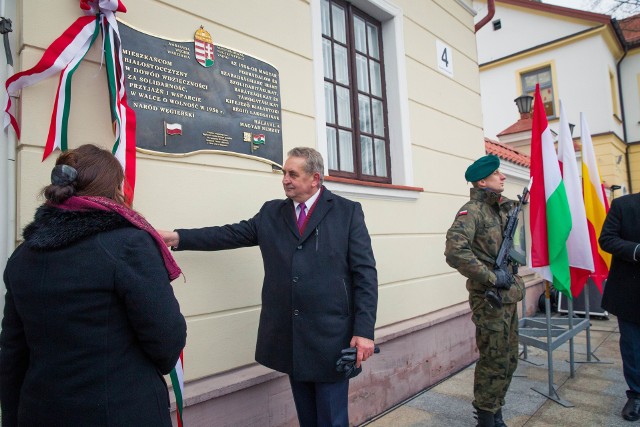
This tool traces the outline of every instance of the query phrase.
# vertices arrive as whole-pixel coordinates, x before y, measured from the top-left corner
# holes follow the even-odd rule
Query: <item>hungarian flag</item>
[[[531,151],[531,164],[530,171],[533,181],[530,193],[530,226],[532,239],[531,260],[532,266],[559,291],[571,299],[569,261],[566,243],[572,227],[571,216],[566,191],[562,178],[552,136],[549,129],[545,111],[540,92],[539,85],[536,85],[532,128]]]
[[[263,134],[253,134],[252,139],[253,137],[253,144],[256,145],[264,144],[265,142],[265,135]]]
[[[578,169],[574,146],[568,121],[561,101],[560,103],[560,123],[558,141],[558,158],[566,191],[571,214],[572,228],[567,241],[567,247],[569,260],[571,280],[571,293],[576,298],[581,292],[590,274],[594,272],[594,266],[582,192],[582,184]]]
[[[585,208],[590,242],[589,246],[593,256],[595,271],[592,278],[602,294],[602,282],[607,278],[611,262],[611,254],[603,251],[600,247],[598,241],[608,209],[608,203],[605,195],[604,188],[601,182],[591,137],[584,113],[581,113],[582,170],[582,180]]]

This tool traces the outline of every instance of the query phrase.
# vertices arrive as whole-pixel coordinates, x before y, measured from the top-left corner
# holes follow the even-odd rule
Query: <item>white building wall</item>
[[[640,50],[636,49],[628,54],[623,60],[621,64],[621,83],[623,90],[624,113],[626,122],[627,142],[635,142],[640,141]]]
[[[558,100],[562,100],[569,122],[578,125],[580,112],[586,113],[590,130],[592,134],[614,131],[622,138],[622,126],[614,117],[609,72],[616,73],[616,62],[603,38],[597,35],[593,35],[570,44],[564,44],[552,50],[546,50],[539,53],[520,57],[496,66],[491,66],[481,71],[480,79],[481,83],[485,136],[492,138],[519,119],[519,115],[513,100],[520,95],[520,72],[541,65],[551,63],[554,82],[554,95],[556,99],[556,111],[559,111]],[[559,123],[558,119],[550,120],[549,127],[557,132]],[[577,125],[574,131],[574,137],[580,136],[580,129]]]
[[[500,3],[496,1],[495,14],[491,21],[500,20],[502,28],[494,32],[492,22],[487,23],[477,34],[478,52],[478,61],[480,65],[535,46],[541,45],[585,30],[594,26],[595,24],[576,19],[570,20],[565,18],[561,19],[551,14]],[[487,0],[474,0],[474,8],[478,13],[476,21],[487,15]]]
[[[463,178],[466,167],[476,158],[484,154],[480,92],[472,11],[461,1],[360,0],[356,3],[365,10],[399,11],[399,19],[381,13],[378,19],[398,19],[403,24],[392,26],[399,43],[384,45],[385,50],[402,47],[403,73],[406,129],[397,143],[405,144],[411,177],[394,184],[419,186],[413,191],[393,189],[383,193],[373,186],[364,191],[353,185],[337,189],[363,204],[380,276],[379,328],[459,305],[466,307],[467,294],[463,277],[446,265],[443,254],[445,233],[459,207],[468,198],[468,187]],[[279,69],[282,106],[283,152],[301,144],[323,149],[316,122],[324,123],[323,110],[316,101],[314,64],[313,12],[319,0],[266,2],[245,0],[230,4],[221,0],[206,4],[193,0],[177,3],[149,0],[127,1],[128,12],[118,17],[138,29],[172,39],[189,40],[201,24],[211,33],[215,43],[256,56]],[[188,323],[189,336],[185,353],[186,381],[192,381],[253,364],[263,270],[257,247],[214,253],[181,252],[174,254],[188,281],[175,280],[174,288]],[[138,153],[135,207],[157,228],[199,227],[234,222],[252,217],[266,200],[282,198],[281,175],[263,163],[241,158],[204,153],[177,158]],[[41,200],[35,196],[47,182],[57,153],[41,162],[57,81],[55,77],[22,91],[20,100],[22,132],[18,160],[18,231],[30,221]],[[113,143],[105,75],[100,61],[100,37],[75,74],[70,126],[71,148],[90,141],[109,148]],[[44,49],[83,13],[76,3],[64,2],[54,8],[42,0],[24,1],[19,19],[22,70],[37,63]],[[449,45],[454,63],[453,76],[443,74],[437,67],[436,40]]]

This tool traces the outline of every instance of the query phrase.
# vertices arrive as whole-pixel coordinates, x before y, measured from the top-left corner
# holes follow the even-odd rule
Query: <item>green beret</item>
[[[471,182],[475,182],[483,179],[491,175],[494,171],[498,169],[500,165],[500,160],[497,156],[493,155],[487,155],[477,160],[471,165],[467,169],[465,173],[465,177],[466,181]]]

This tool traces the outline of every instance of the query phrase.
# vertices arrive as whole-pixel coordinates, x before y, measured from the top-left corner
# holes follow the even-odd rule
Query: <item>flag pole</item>
[[[546,319],[547,339],[547,343],[549,349],[552,345],[550,310],[550,285],[548,280],[544,280],[545,286],[545,313]],[[558,397],[553,385],[554,378],[553,367],[553,358],[552,351],[547,351],[547,355],[548,361],[547,360],[548,372],[548,395]]]
[[[570,350],[569,353],[570,361],[569,359],[570,367],[570,378],[575,378],[575,369],[574,344],[574,340],[573,335],[569,341],[569,346]],[[573,298],[567,298],[568,308],[568,319],[569,329],[574,329],[573,319],[574,321]]]
[[[166,120],[163,119],[163,128],[164,142],[164,146],[168,145],[167,144],[167,136],[166,138],[167,133]]]
[[[600,360],[592,351],[591,346],[591,334],[590,336],[591,328],[590,301],[590,289],[591,283],[595,283],[592,274],[588,279],[583,289],[581,296],[585,297],[584,298],[584,318],[583,322],[586,323],[586,360],[582,361],[576,361],[576,363],[583,363],[606,364],[611,364],[614,362],[604,361]]]
[[[591,362],[592,353],[591,349],[590,328],[591,330],[590,323],[590,300],[589,302],[590,297],[589,292],[590,283],[588,280],[585,285],[583,293],[584,293],[585,304],[584,308],[585,312],[585,318],[587,322],[586,337],[586,341],[587,361]],[[594,354],[593,357],[599,360]]]

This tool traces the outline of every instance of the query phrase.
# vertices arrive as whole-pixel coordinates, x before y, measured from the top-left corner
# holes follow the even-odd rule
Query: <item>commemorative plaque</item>
[[[243,53],[216,44],[204,27],[194,30],[194,41],[175,41],[146,34],[119,20],[127,101],[136,114],[136,145],[140,150],[176,155],[208,150],[229,152],[258,157],[278,165],[282,163],[281,109],[278,71],[272,65]]]

